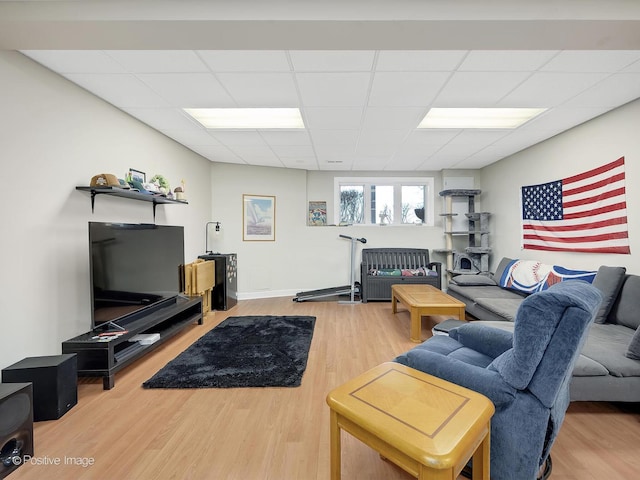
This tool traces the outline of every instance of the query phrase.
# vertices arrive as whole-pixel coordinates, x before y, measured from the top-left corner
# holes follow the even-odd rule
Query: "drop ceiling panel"
[[[455,70],[464,58],[467,52],[465,51],[381,51],[378,55],[376,70],[379,72],[386,71],[405,72],[418,71],[429,72],[427,71],[442,72],[451,71]]]
[[[564,104],[565,107],[573,107],[577,108],[592,107],[607,107],[612,108],[629,102],[640,97],[640,72],[638,73],[622,73],[613,75],[608,77],[589,89],[571,99]]]
[[[318,160],[325,162],[332,161],[352,161],[355,153],[355,146],[347,145],[337,145],[316,145],[315,149]]]
[[[420,145],[403,143],[399,148],[394,155],[394,159],[406,159],[410,160],[415,159],[420,159],[423,161],[428,157],[434,154],[442,147],[442,144],[428,144]]]
[[[33,50],[21,52],[56,72],[61,74],[80,73],[104,74],[113,73],[127,73],[124,67],[102,51],[96,51],[76,50],[62,51]]]
[[[234,131],[218,130],[212,130],[208,133],[221,143],[227,146],[235,147],[236,146],[252,146],[265,147],[268,145],[262,135],[256,130],[250,130],[246,131],[240,130]]]
[[[306,125],[311,131],[322,130],[345,129],[351,130],[360,128],[363,116],[363,107],[306,107],[302,110]]]
[[[310,145],[306,146],[302,145],[270,145],[271,148],[275,153],[278,157],[282,158],[286,157],[290,158],[301,157],[310,157],[314,155],[314,150]]]
[[[104,52],[110,57],[123,67],[126,71],[136,73],[184,73],[207,72],[209,71],[207,67],[196,54],[195,52],[187,50],[157,50],[151,51],[129,50],[110,50]]]
[[[430,145],[441,146],[447,143],[462,132],[462,130],[456,129],[421,129],[412,132],[405,141],[404,144],[408,146],[417,146],[415,147]]]
[[[543,114],[540,118],[533,119],[528,126],[528,132],[539,131],[549,133],[559,133],[575,126],[583,123],[588,120],[598,116],[607,111],[607,107],[594,107],[590,108],[586,107],[575,108],[559,107]]]
[[[209,73],[162,73],[160,74],[140,74],[136,76],[151,89],[173,106],[181,108],[191,108],[215,106],[222,107],[235,106],[234,102],[213,75]]]
[[[444,169],[452,168],[455,163],[461,160],[457,157],[447,157],[434,155],[426,160],[426,161],[419,166],[419,170],[434,171],[438,171]]]
[[[461,71],[502,72],[535,71],[544,65],[554,57],[559,52],[553,51],[470,51],[458,69]]]
[[[370,106],[405,106],[410,107],[421,106],[425,107],[429,105],[446,82],[450,74],[446,72],[375,72],[369,102]]]
[[[315,156],[311,157],[300,157],[292,158],[282,157],[280,158],[281,162],[285,167],[290,168],[294,168],[308,170],[318,170],[318,165]]]
[[[409,155],[403,156],[396,155],[386,164],[385,169],[386,170],[410,171],[419,169],[425,162],[428,159],[429,155]]]
[[[640,57],[640,52],[631,50],[627,51],[604,51],[565,51],[561,52],[545,65],[541,69],[541,71],[558,72],[614,72],[622,69],[637,61]]]
[[[220,146],[221,144],[210,135],[209,135],[205,129],[180,129],[176,130],[168,128],[163,131],[166,135],[183,144],[193,146]]]
[[[526,72],[455,72],[434,101],[434,106],[441,107],[495,107],[499,101],[521,84],[530,74]]]
[[[523,107],[553,107],[559,105],[594,85],[605,78],[607,74],[597,73],[586,73],[582,74],[568,73],[548,73],[535,73],[516,89],[501,100],[500,106],[510,107],[514,106]]]
[[[189,146],[192,150],[206,158],[218,162],[241,164],[247,164],[244,160],[240,158],[230,150],[223,146]]]
[[[321,130],[317,129],[312,131],[312,137],[314,145],[318,146],[321,145],[338,145],[347,146],[355,149],[359,135],[359,130]]]
[[[631,64],[622,70],[622,72],[628,73],[637,72],[635,73],[640,72],[640,60],[637,61]]]
[[[276,51],[262,50],[258,51],[250,50],[243,51],[239,50],[226,51],[222,50],[198,50],[196,52],[206,65],[214,72],[287,72],[291,70],[285,51]]]
[[[426,109],[421,107],[370,107],[366,109],[363,125],[363,129],[385,129],[413,131],[415,129],[426,113]]]
[[[293,67],[296,72],[354,72],[361,71],[368,72],[372,70],[375,55],[375,51],[291,51],[289,52]]]
[[[372,155],[359,156],[354,159],[353,164],[353,170],[365,171],[372,170],[370,171],[380,170],[384,170],[390,162],[389,158],[386,156],[376,156]]]
[[[234,100],[237,107],[296,107],[300,104],[292,75],[288,73],[222,73],[217,75],[218,80]]]
[[[157,94],[151,90],[135,76],[127,74],[66,74],[66,78],[120,108],[139,107],[149,107],[168,106],[170,105]]]
[[[315,106],[319,107],[334,106],[364,106],[366,103],[371,74],[367,73],[297,73],[296,77],[300,92],[303,106]]]
[[[164,132],[166,130],[176,130],[199,129],[198,125],[194,125],[194,121],[187,117],[181,110],[173,108],[124,108],[123,110],[144,123],[154,128]]]
[[[496,161],[628,102],[640,97],[640,50],[611,51],[563,51],[463,50],[451,51],[293,50],[189,50],[29,51],[25,54],[98,96],[213,161],[327,170],[403,170],[453,168],[475,168]],[[549,107],[545,113],[512,132],[492,132],[492,136],[469,130],[415,130],[429,107],[465,107]],[[186,107],[299,107],[305,123],[305,130],[206,130],[181,110]]]
[[[263,139],[270,145],[311,145],[311,140],[307,131],[284,131],[264,130],[260,130],[260,133]]]
[[[251,154],[251,164],[257,166],[280,167],[285,167],[278,157],[272,156],[262,156],[259,154]]]
[[[277,155],[272,151],[270,147],[266,145],[262,146],[256,145],[236,145],[232,146],[227,147],[238,156],[242,158],[248,157],[251,158],[277,159]]]

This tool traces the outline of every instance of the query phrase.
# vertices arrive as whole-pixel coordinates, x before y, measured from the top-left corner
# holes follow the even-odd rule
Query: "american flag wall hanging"
[[[607,253],[630,254],[628,236],[626,202],[624,156],[616,161],[574,176],[542,184],[521,187],[523,238],[522,245],[524,249],[554,251],[566,251],[592,253]]]

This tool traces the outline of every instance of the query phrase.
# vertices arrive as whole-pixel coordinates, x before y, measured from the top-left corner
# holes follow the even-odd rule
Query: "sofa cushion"
[[[599,268],[593,283],[594,286],[600,290],[603,295],[603,301],[594,321],[596,323],[605,323],[619,293],[625,279],[626,267],[612,267],[603,265]]]
[[[490,299],[484,298],[477,298],[476,301],[478,305],[491,312],[510,321],[514,320],[518,308],[524,299],[520,298],[494,298]]]
[[[501,279],[505,269],[506,269],[513,260],[513,259],[507,257],[503,257],[499,263],[493,275],[493,279],[497,285],[498,283],[499,285],[500,279]]]
[[[583,355],[580,355],[574,368],[573,376],[606,376],[609,372],[603,365],[596,361]],[[493,321],[481,321],[473,323],[478,323],[513,332],[515,324],[513,322]]]
[[[629,358],[636,360],[640,360],[640,328],[638,328],[633,336],[631,341],[625,354]]]
[[[453,292],[460,296],[470,299],[471,302],[475,302],[480,298],[485,298],[489,299],[496,298],[519,299],[521,302],[526,296],[526,294],[505,289],[495,286],[463,286],[451,283],[450,283],[447,289],[448,292]]]
[[[451,282],[457,285],[472,286],[497,286],[497,283],[490,277],[482,275],[476,275],[466,274],[464,275],[459,275],[453,278]]]
[[[577,377],[603,376],[607,376],[609,373],[607,369],[603,365],[596,361],[581,354],[578,358],[574,367],[572,374],[572,376]]]
[[[581,353],[584,356],[601,364],[612,375],[618,377],[623,377],[640,376],[640,361],[631,359],[624,355],[635,333],[632,329],[619,325],[607,323],[605,324],[593,324]]]
[[[608,318],[608,322],[614,323],[628,327],[635,331],[640,324],[640,312],[638,308],[638,299],[640,299],[640,276],[634,275],[627,275],[616,301],[612,309]]]

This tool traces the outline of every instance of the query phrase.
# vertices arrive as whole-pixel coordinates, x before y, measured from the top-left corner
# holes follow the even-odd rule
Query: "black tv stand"
[[[107,390],[113,388],[115,383],[115,373],[157,347],[186,327],[194,322],[203,325],[202,302],[202,297],[187,297],[180,295],[118,320],[118,325],[127,332],[109,341],[98,340],[99,328],[66,341],[62,343],[62,353],[76,353],[78,364],[78,376],[89,377],[103,377],[103,388]],[[129,341],[134,335],[156,333],[160,334],[160,339],[149,345]]]

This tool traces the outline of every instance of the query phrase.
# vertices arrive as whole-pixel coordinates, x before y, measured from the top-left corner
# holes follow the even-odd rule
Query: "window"
[[[434,201],[433,197],[434,183],[433,178],[392,178],[336,177],[334,185],[335,199],[335,222],[344,224],[383,225],[409,225],[422,224],[430,226],[434,226]]]

